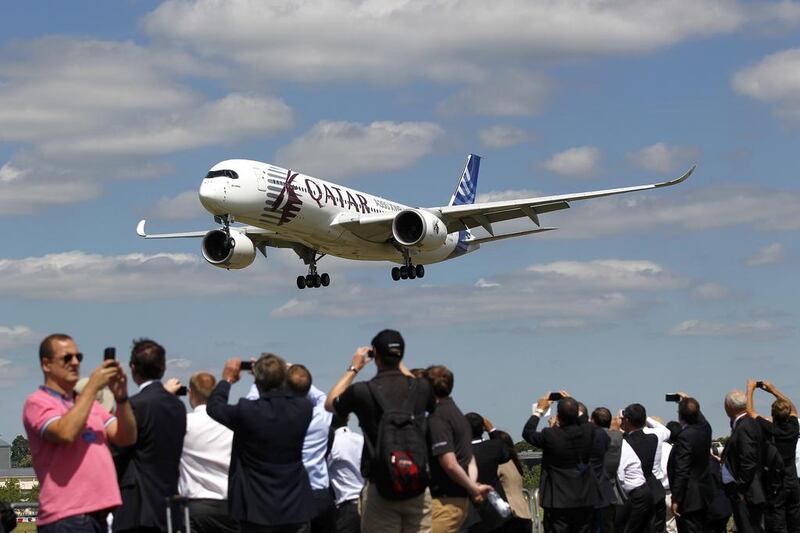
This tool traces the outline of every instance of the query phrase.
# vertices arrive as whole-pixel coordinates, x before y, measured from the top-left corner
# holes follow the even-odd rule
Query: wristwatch
[[[359,373],[359,369],[353,365],[352,364],[348,367],[347,371],[351,371],[355,374]]]

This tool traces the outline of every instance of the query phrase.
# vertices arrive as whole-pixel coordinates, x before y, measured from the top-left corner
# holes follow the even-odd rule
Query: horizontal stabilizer
[[[546,227],[542,228],[535,228],[535,229],[512,233],[480,238],[472,238],[465,241],[468,244],[479,244],[510,238],[556,230],[556,227]]]

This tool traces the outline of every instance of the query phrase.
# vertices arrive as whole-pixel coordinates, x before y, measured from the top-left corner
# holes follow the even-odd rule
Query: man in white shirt
[[[179,468],[179,494],[188,499],[192,531],[203,533],[232,533],[240,531],[237,522],[228,515],[227,501],[228,481],[228,471],[230,462],[233,432],[221,424],[213,420],[206,412],[206,403],[217,381],[211,373],[197,372],[191,378],[188,393],[189,402],[194,410],[187,414],[187,426]]]
[[[330,451],[327,458],[328,471],[330,478],[330,483],[334,493],[336,509],[335,514],[335,533],[360,533],[360,515],[358,509],[359,497],[364,484],[364,480],[361,474],[360,468],[363,445],[363,436],[350,430],[347,426],[347,420],[334,415],[332,423],[333,438]]]
[[[617,482],[626,499],[623,505],[618,508],[615,523],[616,530],[632,533],[650,531],[652,516],[652,493],[646,481],[641,462],[635,451],[627,441],[622,440],[619,465],[617,471]]]
[[[672,502],[669,499],[669,484],[665,465],[671,446],[668,442],[671,436],[671,431],[658,420],[649,416],[646,420],[646,425],[643,429],[643,433],[655,435],[658,439],[658,443],[653,468],[653,475],[663,486],[667,495],[663,507],[659,504],[656,508],[656,515],[654,527],[656,533],[663,533],[666,529],[666,522],[671,516],[671,511],[668,511]]]

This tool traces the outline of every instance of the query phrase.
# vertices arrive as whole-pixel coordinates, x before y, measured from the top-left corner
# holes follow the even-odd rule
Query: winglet
[[[141,237],[147,237],[147,233],[146,235],[145,230],[146,219],[142,219],[138,224],[136,230],[137,234]]]
[[[693,165],[688,171],[681,176],[675,179],[668,181],[655,184],[655,187],[663,187],[675,185],[681,183],[690,177],[696,168],[696,165]]]

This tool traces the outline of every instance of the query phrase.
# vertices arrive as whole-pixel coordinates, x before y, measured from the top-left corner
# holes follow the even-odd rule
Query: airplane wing
[[[441,218],[447,226],[448,232],[458,231],[478,227],[482,227],[493,236],[492,223],[524,217],[529,217],[537,226],[541,225],[537,215],[549,212],[569,208],[569,202],[646,190],[676,185],[686,180],[694,170],[694,166],[681,176],[672,180],[651,184],[620,188],[559,195],[492,202],[440,207],[429,210]]]
[[[445,222],[448,232],[454,232],[482,226],[490,235],[494,236],[493,223],[520,218],[527,217],[540,227],[539,214],[570,208],[570,202],[671,186],[685,181],[695,170],[694,166],[677,179],[650,184],[628,187],[541,197],[537,197],[500,201],[426,208]],[[335,221],[333,225],[340,225],[362,238],[375,242],[385,242],[392,238],[392,221],[397,213],[381,213],[359,217],[351,216]]]
[[[276,232],[253,226],[231,226],[231,229],[245,233],[256,245],[260,249],[264,246],[276,248],[291,248],[298,244],[306,245],[306,243],[300,241],[294,240]],[[174,233],[152,234],[146,233],[145,228],[146,220],[143,219],[138,223],[136,231],[139,236],[148,239],[196,238],[200,238],[205,236],[209,230],[203,231]]]

